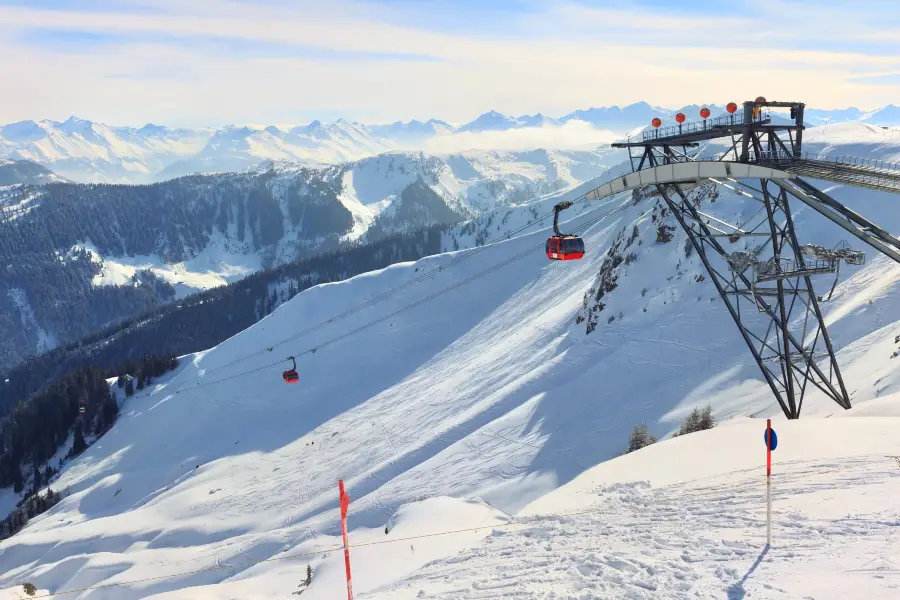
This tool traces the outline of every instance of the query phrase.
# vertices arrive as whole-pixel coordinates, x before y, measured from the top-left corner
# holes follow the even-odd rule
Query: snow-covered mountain
[[[60,175],[75,181],[132,182],[148,181],[168,164],[183,156],[199,152],[211,133],[203,130],[170,129],[149,124],[139,129],[110,126],[72,117],[64,122],[48,121],[25,121],[0,127],[0,157],[29,160],[49,168]]]
[[[305,198],[322,190],[333,190],[336,210],[347,217],[347,223],[334,230],[341,242],[364,239],[381,216],[380,232],[384,234],[385,219],[389,218],[396,224],[389,228],[393,233],[437,222],[429,219],[395,218],[402,214],[403,193],[423,183],[439,202],[462,217],[475,215],[505,205],[528,201],[538,196],[571,187],[596,177],[618,161],[613,151],[555,151],[537,150],[524,152],[475,152],[438,156],[416,153],[387,153],[335,166],[303,167],[284,161],[268,161],[242,174],[216,176],[212,182],[247,182],[262,177],[273,193],[283,217],[292,221],[292,205],[296,200],[292,186],[301,180],[308,189],[300,197]],[[264,243],[248,246],[235,236],[236,224],[232,223],[222,230],[223,238],[182,252],[180,261],[167,260],[164,247],[148,253],[103,253],[104,264],[110,265],[152,262],[151,271],[174,283],[176,279],[188,286],[182,293],[228,282],[255,270],[263,263],[273,265],[282,264],[308,252],[325,248],[321,220],[313,219],[295,231],[288,225],[274,248]],[[190,285],[193,276],[202,274],[211,280]]]
[[[578,110],[563,116],[560,120],[565,123],[574,120],[583,121],[602,128],[628,129],[646,125],[655,117],[665,118],[673,116],[677,111],[652,106],[645,102],[638,102],[621,108],[617,106],[608,107],[592,108],[585,110]]]
[[[10,265],[0,286],[0,365],[7,368],[32,354],[74,341],[114,322],[200,290],[207,290],[298,259],[334,250],[345,242],[370,241],[435,225],[450,225],[483,212],[576,185],[606,171],[611,151],[536,151],[522,152],[480,152],[439,156],[411,153],[384,154],[334,166],[302,167],[293,162],[271,161],[239,173],[185,177],[146,186],[104,186],[77,184],[47,187],[10,188],[0,192],[0,207],[10,227],[0,228],[1,260]],[[63,279],[70,285],[55,285]]]
[[[890,104],[885,107],[865,115],[859,120],[864,123],[881,126],[900,126],[900,107]]]
[[[251,167],[265,160],[288,160],[308,165],[337,164],[395,150],[433,150],[439,147],[444,152],[473,148],[492,149],[515,147],[520,149],[584,147],[584,139],[560,143],[559,135],[546,135],[573,123],[583,123],[586,127],[619,135],[645,126],[656,116],[669,123],[677,112],[683,112],[692,120],[699,119],[700,105],[691,105],[676,109],[654,107],[645,102],[638,102],[622,107],[614,106],[577,110],[558,118],[542,115],[508,116],[492,110],[456,127],[440,120],[398,122],[369,126],[340,119],[330,124],[314,121],[306,125],[291,127],[230,126],[219,129],[173,129],[151,124],[138,128],[114,127],[73,117],[65,121],[26,121],[0,126],[0,157],[29,160],[40,164],[73,181],[117,183],[147,183],[199,172],[227,172]],[[889,105],[877,111],[865,112],[852,108],[837,110],[806,109],[806,119],[810,126],[855,121],[881,126],[900,125],[900,108]],[[471,135],[531,130],[535,135],[516,137],[511,147],[510,140],[491,138],[472,145]],[[724,113],[724,106],[708,105],[714,117]]]
[[[375,134],[403,145],[412,144],[419,144],[435,136],[448,135],[454,133],[454,127],[445,122],[433,119],[424,122],[416,120],[412,120],[408,122],[396,122],[391,124],[370,126],[371,131]]]
[[[626,194],[601,205],[584,203],[568,211],[561,229],[582,230],[588,253],[582,261],[551,264],[543,253],[551,206],[606,181],[606,175],[582,186],[481,214],[477,231],[462,223],[444,241],[462,249],[306,290],[254,326],[210,350],[184,358],[178,371],[124,402],[118,423],[51,483],[68,497],[0,546],[0,587],[30,582],[51,593],[106,584],[85,597],[185,599],[267,598],[300,591],[309,599],[342,597],[337,479],[348,485],[354,583],[359,598],[552,597],[585,595],[615,597],[621,587],[631,598],[741,598],[753,589],[766,597],[793,598],[806,591],[794,581],[756,583],[754,569],[788,576],[795,564],[809,573],[854,570],[855,592],[871,589],[888,599],[891,582],[864,575],[884,570],[865,561],[898,559],[891,537],[896,521],[896,424],[864,418],[842,425],[815,416],[843,416],[843,411],[815,390],[807,391],[803,422],[785,423],[722,302],[678,228],[669,240],[658,239],[659,222],[673,223],[652,194]],[[842,281],[823,310],[856,411],[867,412],[869,401],[899,392],[900,266],[869,251],[866,266],[842,268]],[[621,453],[633,425],[644,423],[660,438],[675,430],[690,408],[710,403],[718,419],[738,418],[717,431],[695,434],[596,467]],[[776,488],[776,546],[762,557],[763,426],[744,418],[772,416],[779,436],[775,473],[785,473]],[[710,217],[741,223],[757,216],[759,205],[736,193],[703,185],[691,190],[692,197]],[[894,195],[830,185],[830,193],[894,233],[900,230]],[[796,206],[794,216],[801,241],[831,246],[847,234],[816,213]],[[613,246],[625,235],[633,256],[616,263],[616,286],[605,288],[601,307],[595,290]],[[300,382],[285,386],[280,372],[290,366],[295,355]],[[469,251],[479,233],[495,243]],[[314,570],[312,585],[302,587],[307,564]],[[539,517],[508,530],[494,526]],[[532,228],[505,241],[506,235],[530,223]],[[9,506],[16,498],[7,490],[1,500]],[[458,533],[407,539],[452,530]],[[815,279],[818,290],[832,281]]]
[[[158,178],[165,179],[200,172],[239,171],[256,165],[265,160],[290,161],[308,165],[327,164],[336,164],[384,152],[394,146],[385,140],[377,138],[364,126],[340,120],[328,126],[315,122],[307,126],[293,128],[289,131],[283,131],[273,125],[261,130],[255,130],[248,127],[230,127],[217,131],[199,153],[191,157],[169,165],[159,173]]]
[[[64,178],[60,177],[48,169],[40,165],[30,161],[24,160],[13,160],[0,158],[0,186],[5,186],[21,184],[31,185],[35,185],[54,182],[66,182]]]

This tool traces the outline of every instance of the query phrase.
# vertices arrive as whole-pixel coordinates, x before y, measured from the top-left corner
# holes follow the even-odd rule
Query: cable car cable
[[[546,244],[542,243],[536,246],[531,247],[486,269],[453,284],[441,290],[367,323],[350,331],[301,352],[297,352],[291,355],[295,358],[308,354],[313,354],[318,350],[329,346],[414,308],[431,301],[449,292],[490,274],[531,254],[536,250],[543,250]],[[207,382],[199,382],[195,385],[177,388],[173,393],[178,394],[184,391],[190,391],[228,381],[282,364],[290,358],[284,358],[261,366]],[[631,206],[629,202],[591,219],[572,230],[580,233],[597,223]]]
[[[354,307],[318,323],[279,341],[265,348],[238,358],[208,371],[207,374],[212,374],[225,369],[238,363],[273,350],[273,349],[300,337],[312,333],[337,321],[344,319],[431,277],[436,274],[459,264],[470,258],[479,254],[495,243],[511,237],[528,229],[547,218],[554,216],[557,212],[555,208],[551,212],[535,219],[523,226],[506,233],[500,239],[476,247],[467,252],[462,253],[447,263],[434,268],[410,280],[359,304]],[[572,201],[572,205],[579,204],[586,201],[586,193]]]

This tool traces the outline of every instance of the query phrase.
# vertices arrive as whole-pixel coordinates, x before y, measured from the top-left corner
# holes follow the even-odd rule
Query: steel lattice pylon
[[[844,408],[850,408],[850,402],[818,304],[810,277],[794,231],[787,194],[783,189],[774,194],[769,180],[761,180],[761,189],[771,232],[761,245],[771,248],[771,260],[776,265],[786,258],[794,268],[791,272],[783,270],[769,283],[762,288],[747,270],[734,269],[728,260],[729,254],[718,241],[719,237],[708,226],[694,204],[677,184],[659,185],[657,189],[681,226],[704,265],[775,397],[787,417],[792,419],[799,417],[805,395],[810,383]]]
[[[698,165],[697,176],[691,179],[673,177],[660,181],[655,174],[637,177],[642,185],[653,185],[690,239],[782,410],[789,419],[799,418],[806,392],[813,386],[847,410],[850,401],[810,278],[821,273],[839,273],[840,261],[861,265],[864,253],[847,248],[829,250],[813,244],[799,246],[789,201],[793,200],[808,206],[880,252],[900,263],[900,240],[797,176],[802,175],[900,194],[900,165],[871,160],[806,155],[802,152],[804,103],[794,102],[770,102],[761,97],[743,104],[743,116],[733,115],[644,132],[640,136],[612,146],[627,149],[635,174],[666,165],[693,163]],[[735,187],[740,193],[761,202],[766,226],[747,231],[703,213],[684,191],[702,181]],[[752,176],[753,185],[726,174],[727,182],[701,173],[701,166],[718,161],[732,161],[777,169],[783,176],[790,172],[793,178],[777,177],[774,170]],[[708,161],[697,161],[701,142],[730,137],[727,151]],[[726,238],[733,242],[748,236],[760,242],[748,250],[729,253],[718,240]],[[773,122],[768,109],[790,109],[791,121]],[[596,197],[618,191],[611,183],[592,192]]]

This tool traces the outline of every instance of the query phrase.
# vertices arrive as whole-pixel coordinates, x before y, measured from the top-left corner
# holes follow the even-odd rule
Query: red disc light
[[[736,112],[738,108],[737,104],[733,102],[731,102],[727,104],[726,108],[727,112],[731,113],[732,114]]]
[[[704,107],[700,110],[700,114],[703,119],[707,119],[710,115],[711,113],[709,108],[705,107]],[[736,110],[736,105],[735,108]]]
[[[661,126],[662,122],[660,118],[656,117],[655,119],[654,117],[651,123],[654,128],[657,128]]]
[[[684,114],[680,112],[676,114],[675,118],[676,122],[680,124],[684,122],[686,118]]]

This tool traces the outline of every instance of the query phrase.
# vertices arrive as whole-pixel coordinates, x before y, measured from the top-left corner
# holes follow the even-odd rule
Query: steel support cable
[[[523,226],[504,234],[500,238],[462,253],[446,264],[435,267],[408,281],[386,291],[347,310],[318,323],[253,353],[238,358],[208,371],[208,374],[216,373],[238,363],[270,351],[291,341],[319,330],[337,321],[342,320],[395,295],[435,275],[461,263],[481,253],[493,244],[523,232],[546,219],[553,217],[554,213],[550,212],[531,221]],[[572,203],[577,204],[585,201],[584,194]]]
[[[345,549],[341,544],[309,552],[290,554],[230,565],[219,564],[201,569],[127,581],[110,583],[65,590],[33,596],[35,598],[48,598],[84,592],[93,590],[132,585],[216,571],[246,569],[262,564],[341,552]],[[596,506],[592,508],[565,513],[549,513],[511,522],[448,530],[393,539],[350,544],[350,549],[384,545],[457,534],[475,532],[482,529],[492,530],[523,526],[533,526],[550,521],[594,514],[603,510],[604,506]],[[688,497],[684,501],[689,502],[697,498],[733,493],[727,488],[703,492],[687,490],[681,492]],[[739,470],[727,473],[698,478],[690,481],[672,484],[657,489],[676,488],[686,484],[706,481],[746,470]],[[790,482],[822,475],[819,471],[790,477]],[[881,519],[867,519],[853,518],[840,520],[851,520],[857,522],[866,522],[883,523]],[[659,522],[650,520],[647,524],[651,526]],[[793,463],[782,463],[786,466]],[[883,458],[896,459],[888,456]],[[809,461],[795,461],[801,463]]]
[[[505,260],[405,306],[336,337],[292,355],[295,358],[309,354],[313,354],[320,349],[327,347],[412,309],[424,304],[488,275],[531,254],[537,250],[545,249],[545,243],[531,247]],[[199,382],[194,385],[187,385],[177,388],[173,393],[178,394],[184,391],[191,391],[235,379],[267,369],[283,363],[288,359],[281,359],[261,366],[207,382]],[[574,232],[582,232],[597,223],[632,206],[629,202],[589,220],[574,228]]]

